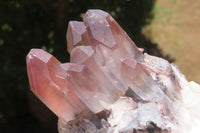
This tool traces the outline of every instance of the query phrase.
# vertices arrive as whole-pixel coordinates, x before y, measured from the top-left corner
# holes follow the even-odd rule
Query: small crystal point
[[[107,46],[107,47],[111,48],[115,46],[116,44],[116,42],[111,30],[110,26],[106,19],[109,14],[101,10],[88,10],[84,18],[86,25],[88,29],[88,33],[89,33],[91,38],[89,39],[97,41],[96,43],[100,43]]]
[[[68,73],[69,72],[81,72],[83,70],[84,66],[85,65],[81,65],[73,63],[64,63],[60,65],[66,72],[67,75]],[[69,76],[68,74],[67,76]]]
[[[91,57],[94,53],[94,51],[92,47],[90,46],[79,46],[75,47],[72,51],[70,61],[70,62],[82,64],[84,64],[84,62],[86,62],[90,57],[91,59]]]
[[[85,45],[83,44],[87,42],[88,41],[83,39],[85,38],[82,38],[82,36],[84,33],[85,31],[86,33],[86,27],[84,23],[82,22],[74,21],[70,21],[68,25],[67,33],[66,37],[67,41],[67,47],[69,54],[73,48],[74,47],[80,45]]]

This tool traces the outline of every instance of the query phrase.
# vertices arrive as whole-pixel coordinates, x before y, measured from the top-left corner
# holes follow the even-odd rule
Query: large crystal
[[[197,88],[200,89],[199,85],[193,82],[189,83],[182,75],[176,66],[163,59],[143,53],[142,49],[137,47],[134,42],[130,39],[126,33],[108,13],[101,10],[88,10],[84,17],[84,22],[73,21],[69,22],[66,36],[67,40],[68,51],[71,55],[70,59],[70,63],[65,63],[61,64],[57,59],[48,53],[40,49],[32,49],[27,56],[27,67],[31,90],[60,118],[59,123],[59,132],[63,133],[72,132],[117,132],[142,132],[146,130],[160,132],[169,132],[184,133],[184,131],[192,133],[196,131],[200,117],[198,113],[190,110],[194,109],[200,111],[197,102],[190,106],[189,105],[187,94],[199,101],[198,96],[188,89],[191,87],[198,93],[200,92]],[[185,121],[195,119],[194,125],[189,124]],[[192,114],[191,118],[185,117]],[[187,124],[188,127],[184,128]]]
[[[74,119],[74,115],[75,113],[79,113],[85,109],[87,109],[87,108],[80,99],[76,96],[74,90],[73,92],[74,86],[69,80],[67,77],[68,74],[67,71],[72,72],[77,72],[81,71],[77,68],[77,65],[72,66],[72,64],[68,69],[65,65],[65,69],[62,69],[61,64],[57,59],[48,53],[40,49],[32,49],[29,53],[27,57],[27,62],[28,74],[31,88],[34,93],[59,117],[61,117],[67,121],[72,120]]]

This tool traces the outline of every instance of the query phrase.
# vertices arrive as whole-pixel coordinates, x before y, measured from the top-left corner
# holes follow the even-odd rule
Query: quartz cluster
[[[27,67],[31,90],[64,122],[71,122],[86,112],[90,114],[97,114],[105,110],[109,112],[106,121],[109,126],[103,131],[108,132],[122,132],[140,130],[146,130],[153,125],[163,131],[167,132],[177,128],[180,124],[179,120],[180,116],[178,116],[182,102],[182,94],[183,86],[179,75],[181,74],[176,66],[161,58],[149,55],[146,53],[143,54],[143,49],[137,47],[133,41],[129,37],[126,33],[108,13],[101,10],[88,10],[84,17],[84,22],[70,21],[68,26],[66,38],[67,38],[67,47],[70,54],[70,63],[60,63],[55,57],[41,49],[32,49],[27,56]],[[97,128],[96,129],[90,132],[97,132]],[[99,129],[104,124],[98,126]]]

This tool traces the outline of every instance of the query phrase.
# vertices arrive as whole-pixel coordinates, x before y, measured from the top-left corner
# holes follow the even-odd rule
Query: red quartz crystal
[[[74,90],[73,92],[74,87],[67,77],[68,76],[68,72],[80,72],[79,67],[84,67],[77,64],[73,66],[67,67],[66,65],[62,66],[60,62],[54,57],[48,53],[40,49],[32,49],[27,56],[27,61],[28,75],[31,89],[35,94],[37,96],[59,117],[61,117],[67,121],[72,120],[74,119],[74,115],[75,113],[79,113],[83,110],[87,108],[80,99],[76,96]],[[62,68],[64,67],[65,69]]]
[[[136,46],[126,33],[108,13],[101,10],[88,10],[84,17],[84,22],[71,21],[68,26],[67,35],[67,41],[68,51],[71,55],[70,59],[70,63],[61,64],[57,59],[48,53],[40,49],[32,49],[27,56],[27,65],[28,73],[31,89],[57,116],[63,119],[67,122],[74,119],[75,115],[84,111],[90,110],[94,113],[97,113],[105,109],[109,109],[109,105],[114,103],[130,89],[134,97],[132,97],[135,109],[141,112],[141,109],[151,107],[151,112],[156,112],[158,118],[153,121],[157,124],[161,123],[161,128],[166,129],[165,124],[175,120],[173,113],[174,108],[171,103],[178,98],[180,88],[173,75],[170,63],[166,60],[145,54],[143,54],[141,49]],[[142,124],[144,124],[146,119],[143,119]],[[141,117],[142,117],[142,113],[138,113]],[[143,104],[138,107],[137,104]],[[150,115],[147,120],[151,119]]]

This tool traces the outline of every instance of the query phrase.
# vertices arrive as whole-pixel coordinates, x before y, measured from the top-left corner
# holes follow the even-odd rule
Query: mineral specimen
[[[196,133],[200,122],[198,112],[194,111],[200,111],[197,104],[200,100],[198,99],[200,91],[200,86],[194,82],[188,82],[180,72],[176,66],[163,59],[143,53],[142,49],[137,47],[134,43],[112,17],[107,13],[101,10],[88,10],[84,17],[84,22],[71,21],[68,26],[67,35],[67,40],[68,52],[71,54],[70,63],[61,64],[57,59],[48,53],[40,49],[32,49],[27,56],[27,67],[31,90],[59,117],[59,123],[58,125],[60,133],[77,132],[85,132],[90,133],[99,132],[112,132],[116,133],[120,132],[138,132],[153,131],[157,132]],[[188,95],[196,99],[195,103],[191,105],[188,102]],[[195,120],[194,125],[187,123],[187,121]]]

